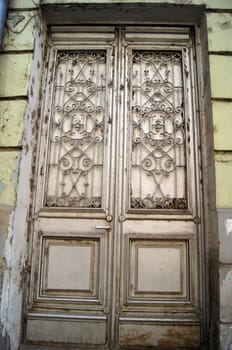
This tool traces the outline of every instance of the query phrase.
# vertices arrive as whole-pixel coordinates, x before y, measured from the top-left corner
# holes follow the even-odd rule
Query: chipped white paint
[[[220,350],[232,350],[232,329],[231,325],[229,325],[225,323],[220,325]]]
[[[38,68],[38,60],[41,60],[42,51],[40,45],[40,40],[44,39],[39,33],[39,25],[36,30],[35,41],[35,57],[32,63],[31,72],[30,85],[34,84],[35,93],[29,99],[24,125],[25,135],[22,143],[23,149],[21,158],[17,192],[17,200],[15,210],[10,217],[7,239],[5,249],[6,271],[4,277],[1,304],[1,322],[3,326],[3,336],[8,334],[10,341],[10,350],[18,350],[20,343],[22,324],[21,325],[23,294],[22,286],[27,257],[27,244],[26,240],[27,232],[27,221],[28,208],[30,201],[30,181],[32,158],[32,151],[33,147],[28,147],[32,142],[32,120],[33,112],[38,106],[39,96],[40,76],[41,72]]]
[[[227,273],[223,281],[222,280],[221,291],[221,303],[224,308],[226,308],[227,311],[230,311],[227,309],[232,309],[232,273],[232,269],[230,269]],[[230,321],[232,320],[228,320],[226,321]]]
[[[8,238],[6,242],[5,249],[6,272],[5,273],[3,283],[2,297],[1,308],[1,322],[3,325],[3,337],[10,335],[11,350],[16,350],[18,347],[20,332],[21,323],[19,317],[21,313],[21,305],[20,278],[20,271],[24,262],[21,256],[21,249],[15,249],[16,246],[20,248],[20,245],[25,244],[23,239],[21,244],[18,236],[14,236],[13,228],[16,217],[15,213],[12,213],[9,221]]]
[[[225,222],[226,234],[228,235],[232,234],[232,219],[227,219]]]
[[[229,337],[225,336],[225,338],[222,333],[221,335],[221,342],[227,342],[229,345],[232,341],[232,334],[231,330],[232,328],[228,328],[232,326],[232,292],[231,294],[232,288],[232,270],[231,266],[228,265],[227,267],[221,267],[220,272],[220,319],[221,325],[225,325],[225,328],[223,328],[228,330],[230,335]],[[227,347],[222,347],[222,349],[227,349]]]

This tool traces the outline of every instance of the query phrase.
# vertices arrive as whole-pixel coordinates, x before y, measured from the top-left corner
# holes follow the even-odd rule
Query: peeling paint
[[[232,219],[227,219],[225,223],[225,226],[227,235],[228,235],[232,234]]]
[[[155,347],[153,346],[164,347],[170,347],[175,346],[175,348],[179,348],[194,347],[198,348],[200,346],[199,342],[199,338],[200,328],[198,325],[184,325],[150,324],[144,324],[136,324],[132,326],[128,324],[121,324],[120,329],[120,344],[126,346],[150,346]]]
[[[181,327],[172,327],[174,328],[167,329],[167,330],[162,336],[162,340],[161,338],[158,345],[161,346],[177,346],[186,347],[190,345],[191,343],[191,346],[199,346],[198,337],[199,339],[199,328],[197,327],[191,327],[188,332],[186,332],[186,328],[184,332],[182,331]]]
[[[32,78],[28,81],[30,70],[34,79],[34,92],[33,96],[28,96],[29,102],[26,109],[24,124],[24,133],[22,139],[22,150],[19,164],[19,157],[15,158],[15,161],[12,160],[14,153],[21,153],[12,151],[0,153],[5,155],[9,153],[9,160],[5,156],[5,161],[0,163],[2,167],[0,174],[0,179],[5,186],[5,197],[4,203],[11,204],[15,202],[15,207],[11,207],[7,229],[4,228],[7,238],[4,250],[5,270],[2,293],[1,306],[1,312],[2,334],[8,337],[10,344],[9,346],[10,350],[19,350],[22,328],[22,311],[23,293],[22,286],[25,280],[25,274],[27,270],[27,218],[30,200],[30,194],[29,181],[31,174],[32,148],[29,146],[36,143],[32,135],[32,125],[36,122],[31,120],[32,110],[37,109],[40,98],[38,95],[39,90],[41,69],[38,69],[37,64],[43,53],[38,42],[35,46],[35,57],[32,61],[32,68],[31,65],[31,54],[5,54],[0,57],[4,63],[3,68],[7,66],[2,56],[8,60],[8,66],[10,73],[16,73],[13,85],[11,79],[5,86],[5,80],[0,82],[3,93],[7,96],[26,95],[30,88],[32,82]],[[44,36],[39,39],[38,30],[34,38],[36,42],[44,39]],[[16,184],[17,186],[17,198],[15,194]],[[6,80],[6,69],[3,74]],[[9,188],[13,188],[11,195]],[[20,169],[18,178],[18,165]],[[18,4],[23,4],[21,0]],[[13,61],[13,66],[9,63]],[[9,162],[9,167],[6,163]],[[4,199],[1,196],[0,200]]]
[[[0,73],[0,97],[27,96],[27,90],[29,74],[31,63],[31,59],[32,55],[29,53],[21,53],[19,54],[8,54],[0,55],[0,64],[1,68]],[[13,83],[11,82],[13,77]]]
[[[232,75],[232,57],[230,56],[220,55],[212,54],[214,55],[210,55],[210,72],[212,89],[211,89],[213,99],[214,98],[232,98],[232,80],[227,78]]]
[[[5,207],[1,206],[0,209],[0,236],[5,239],[6,237],[8,226],[9,216],[12,210],[12,207]],[[0,245],[1,250],[3,249],[3,245]]]
[[[225,276],[223,276],[223,278],[221,288],[221,299],[223,303],[223,307],[226,308],[230,308],[232,311],[232,292],[231,294],[232,288],[232,267],[231,269],[227,269],[225,272]],[[232,321],[231,319],[230,321]]]
[[[5,147],[16,147],[21,145],[22,134],[23,130],[23,120],[26,103],[25,101],[0,101],[0,116],[1,114],[0,123],[0,146]]]
[[[209,49],[211,51],[217,52],[218,51],[231,51],[232,47],[231,34],[232,36],[232,17],[230,13],[213,13],[213,12],[207,14],[208,37]]]
[[[231,135],[232,125],[232,102],[217,101],[213,101],[212,107],[213,111],[214,134],[214,140],[215,150],[225,150],[232,151],[232,139]]]
[[[9,0],[9,7],[10,9],[15,8],[34,8],[38,6],[40,4],[41,0]]]
[[[227,29],[232,28],[232,22],[230,21],[225,21],[221,23],[218,23],[219,26],[223,29]]]
[[[0,170],[0,201],[2,205],[6,205],[9,206],[14,205],[16,197],[16,189],[18,170],[19,152],[1,152],[0,155],[0,165],[1,163]]]
[[[230,181],[231,177],[232,169],[232,152],[227,152],[226,156],[222,154],[218,155],[216,154],[215,158],[216,162],[215,161],[216,169],[216,185],[217,193],[216,191],[217,208],[231,208],[232,206],[232,182]]]
[[[151,341],[149,341],[150,337],[152,336],[152,332],[150,331],[137,334],[139,333],[135,331],[130,331],[129,333],[124,336],[121,340],[121,343],[126,344],[130,344],[145,345],[149,346],[150,344],[151,346],[153,345]]]
[[[18,12],[9,11],[8,16],[5,35],[3,43],[3,47],[4,51],[16,50],[16,51],[20,52],[20,50],[33,50],[34,36],[34,31],[36,24],[36,18],[39,14],[35,11],[16,11]]]
[[[231,324],[231,328],[232,326],[232,292],[231,294],[232,288],[232,265],[228,265],[223,267],[221,267],[220,270],[220,298],[221,296],[220,304],[220,320],[222,323]],[[232,342],[232,337],[231,340]]]
[[[222,323],[220,326],[220,345],[221,345],[220,349],[223,350],[232,350],[232,326],[228,324],[223,325]]]

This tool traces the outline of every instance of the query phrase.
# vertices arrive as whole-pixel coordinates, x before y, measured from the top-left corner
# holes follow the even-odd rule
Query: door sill
[[[183,347],[171,347],[173,348],[167,347],[136,347],[132,346],[128,347],[103,347],[93,347],[89,348],[85,347],[79,347],[74,345],[72,346],[64,346],[44,345],[36,345],[24,344],[18,349],[21,350],[203,350],[203,348],[195,347],[187,347],[189,348]]]

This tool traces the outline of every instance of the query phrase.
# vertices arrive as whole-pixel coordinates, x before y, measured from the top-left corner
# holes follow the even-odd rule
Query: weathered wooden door
[[[204,320],[204,270],[200,184],[199,149],[196,80],[194,65],[194,48],[190,28],[144,27],[128,27],[120,28],[110,27],[63,27],[51,28],[47,72],[45,79],[46,90],[38,146],[37,187],[34,203],[34,216],[31,234],[32,267],[25,337],[27,342],[102,349],[130,347],[175,348],[203,348]]]

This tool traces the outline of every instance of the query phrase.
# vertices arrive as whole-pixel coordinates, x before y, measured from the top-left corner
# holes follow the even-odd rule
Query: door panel
[[[103,182],[103,174],[105,170],[104,157],[104,141],[107,131],[105,127],[106,123],[107,107],[106,100],[107,96],[106,91],[106,81],[107,55],[106,51],[100,50],[80,50],[78,51],[58,52],[56,59],[57,64],[53,90],[54,95],[53,102],[53,110],[50,133],[48,162],[47,167],[47,181],[45,191],[45,207],[102,208]]]
[[[200,344],[199,340],[200,336],[200,327],[197,325],[190,325],[186,326],[186,324],[174,325],[163,324],[161,325],[154,322],[146,325],[142,323],[142,320],[139,320],[138,323],[133,324],[133,326],[127,323],[120,324],[120,345],[127,347],[135,348],[136,346],[141,347],[153,348],[164,349],[170,348],[181,349],[179,348],[188,349],[194,349],[199,348]]]
[[[158,209],[162,208],[167,209],[187,209],[186,185],[185,122],[183,100],[182,65],[182,57],[181,52],[176,51],[145,50],[132,50],[128,52],[131,68],[130,120],[131,136],[131,155],[130,170],[131,174],[130,195],[130,208]]]
[[[148,302],[147,298],[152,298],[153,301],[156,298],[171,298],[172,296],[186,298],[187,290],[186,291],[187,283],[186,259],[187,251],[186,242],[182,241],[176,242],[166,240],[162,241],[157,239],[151,242],[147,239],[141,240],[135,237],[130,237],[129,240],[130,246],[129,277],[127,278],[130,288],[128,297],[133,300],[134,299]]]
[[[195,222],[199,214],[197,201],[198,191],[196,168],[194,164],[198,162],[196,150],[196,140],[194,136],[195,114],[192,104],[194,98],[191,87],[193,77],[190,37],[184,42],[180,40],[176,45],[171,45],[171,41],[162,42],[147,30],[142,33],[128,27],[125,44],[126,48],[125,75],[127,80],[125,105],[124,109],[126,117],[127,135],[122,141],[125,150],[124,169],[121,182],[123,197],[120,219],[121,247],[118,257],[121,266],[120,297],[120,306],[118,307],[119,341],[120,345],[142,346],[193,347],[197,349],[200,345],[200,327],[199,310],[200,306],[199,281],[198,241],[199,227]],[[190,333],[194,334],[191,340]]]
[[[113,57],[115,37],[114,28],[97,27],[99,41],[96,44],[96,34],[87,28],[68,35],[69,39],[52,30],[51,36],[54,43],[48,57],[49,66],[46,84],[47,91],[43,111],[44,115],[41,130],[38,163],[38,176],[36,198],[34,203],[35,218],[33,225],[31,285],[30,289],[27,316],[26,341],[35,344],[39,342],[50,343],[77,344],[103,346],[106,342],[109,327],[108,314],[110,308],[111,278],[112,234],[111,224],[114,201],[114,195],[110,195],[110,184],[114,178],[112,168],[112,139],[111,124],[113,65]],[[67,43],[71,40],[72,44]]]
[[[33,344],[50,342],[87,348],[112,349],[130,347],[200,348],[202,327],[200,269],[202,265],[200,239],[201,233],[200,194],[197,143],[196,100],[194,85],[193,51],[190,28],[132,27],[103,27],[60,27],[51,29],[52,44],[48,59],[49,65],[38,156],[38,178],[34,206],[34,219],[32,229],[32,267],[27,316],[26,341]]]
[[[57,236],[53,237],[44,235],[43,237],[41,257],[40,257],[42,265],[41,268],[41,297],[47,297],[51,296],[62,297],[68,296],[79,300],[84,299],[91,299],[91,302],[95,301],[99,302],[101,290],[105,290],[104,285],[104,260],[99,262],[100,256],[104,259],[104,254],[103,247],[101,247],[103,238],[100,236],[71,238],[70,235],[68,238],[62,237],[59,240]]]
[[[41,344],[41,342],[55,345],[64,343],[67,344],[85,344],[90,346],[94,344],[100,348],[105,345],[106,339],[106,323],[102,320],[95,317],[84,318],[77,319],[75,316],[67,317],[67,315],[63,315],[59,318],[60,315],[48,314],[46,316],[42,314],[29,314],[28,318],[27,335],[26,333],[27,341],[32,343]]]

